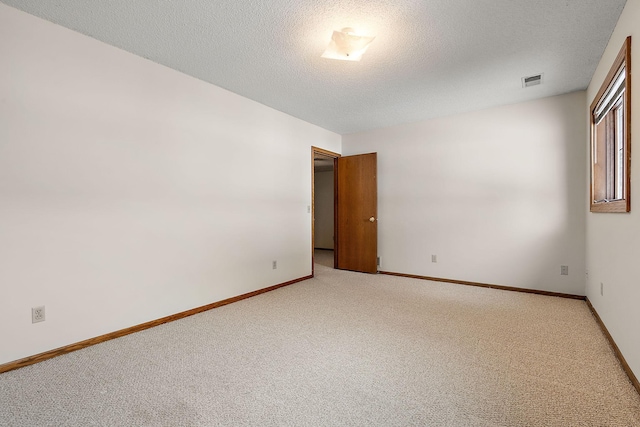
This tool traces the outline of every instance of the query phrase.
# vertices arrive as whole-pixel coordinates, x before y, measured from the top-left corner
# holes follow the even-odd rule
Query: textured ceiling
[[[340,134],[345,134],[586,89],[626,0],[217,0],[120,0],[98,1],[74,0],[0,0],[4,3],[229,90]],[[361,62],[338,61],[321,58],[334,30],[349,26],[376,37]],[[523,90],[521,77],[544,72],[544,84]]]

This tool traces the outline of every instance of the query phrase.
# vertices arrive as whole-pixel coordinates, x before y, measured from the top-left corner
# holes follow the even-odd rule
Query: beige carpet
[[[315,279],[8,373],[0,375],[0,426],[459,426],[640,426],[640,399],[620,367],[584,302],[543,296],[384,276],[367,275],[332,270],[329,251],[318,253]]]

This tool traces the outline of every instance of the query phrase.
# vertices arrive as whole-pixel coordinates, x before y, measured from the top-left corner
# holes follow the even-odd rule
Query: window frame
[[[606,78],[590,106],[590,152],[591,156],[590,191],[590,212],[602,212],[623,213],[630,212],[631,193],[630,189],[631,179],[631,36],[627,37]],[[619,71],[624,66],[625,77],[623,101],[623,118],[624,152],[621,160],[624,165],[622,181],[624,187],[622,191],[623,198],[604,201],[594,201],[594,194],[609,186],[613,186],[615,191],[615,182],[609,181],[615,177],[615,172],[607,172],[603,174],[593,173],[597,166],[596,160],[599,147],[601,152],[617,148],[615,147],[607,147],[607,140],[609,140],[609,145],[616,144],[615,135],[613,138],[605,136],[605,141],[598,141],[595,117],[595,111],[603,98],[608,92],[610,87],[619,75]],[[614,130],[607,127],[606,130],[613,134]],[[614,112],[618,107],[614,107],[609,110]],[[604,149],[600,144],[605,144]],[[603,120],[607,120],[606,116]]]

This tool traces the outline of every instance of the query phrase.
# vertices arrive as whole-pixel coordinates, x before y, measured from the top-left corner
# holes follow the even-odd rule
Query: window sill
[[[590,211],[596,213],[626,213],[630,211],[630,206],[627,200],[617,200],[615,201],[607,202],[591,203]]]

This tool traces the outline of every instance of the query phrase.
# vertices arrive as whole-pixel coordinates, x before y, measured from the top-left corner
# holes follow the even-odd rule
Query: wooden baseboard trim
[[[307,276],[244,294],[196,308],[127,328],[82,341],[11,362],[0,365],[0,374],[27,366],[84,348],[100,343],[124,336],[170,322],[233,303],[287,286],[296,283],[312,278],[314,276]]]
[[[391,272],[379,271],[380,274],[425,280],[458,284],[464,285],[502,290],[534,294],[581,300],[585,300],[585,296],[553,292],[523,288],[512,287],[492,284],[464,281],[452,279],[439,278],[424,276]]]
[[[588,298],[585,298],[586,303],[594,317],[608,341],[614,353],[618,359],[623,369],[628,376],[632,384],[640,395],[640,383],[635,375],[626,361],[619,348],[600,317],[596,310]]]

